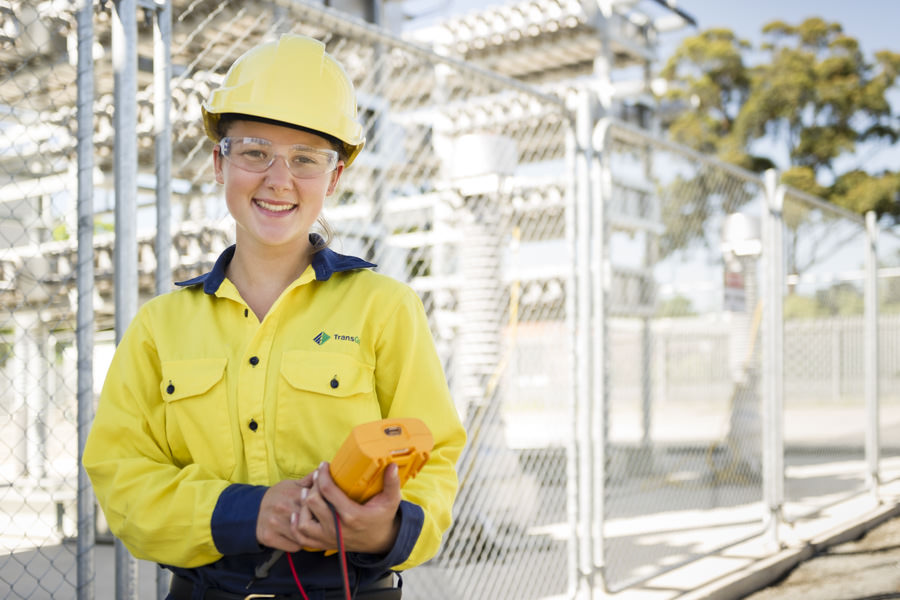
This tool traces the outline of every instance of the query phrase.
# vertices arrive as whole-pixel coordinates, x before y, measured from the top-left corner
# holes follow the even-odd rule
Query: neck
[[[269,248],[262,252],[238,243],[232,260],[227,269],[227,275],[258,318],[262,320],[281,293],[303,273],[310,264],[312,247],[307,243],[303,248],[292,247],[288,249],[273,249]]]

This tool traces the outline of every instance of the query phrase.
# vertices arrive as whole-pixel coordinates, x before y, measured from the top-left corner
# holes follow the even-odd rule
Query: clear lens
[[[269,140],[246,137],[224,137],[219,144],[222,155],[237,167],[252,172],[263,172],[270,168],[276,158],[282,158],[294,177],[303,178],[313,178],[335,170],[339,154],[335,150],[314,148],[302,145],[290,146],[284,154],[276,153],[274,145]]]

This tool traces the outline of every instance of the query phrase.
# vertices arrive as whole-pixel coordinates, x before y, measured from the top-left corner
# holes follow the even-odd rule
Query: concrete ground
[[[831,508],[831,518],[813,519],[806,523],[794,542],[785,534],[783,548],[776,552],[762,552],[764,541],[759,539],[728,550],[715,559],[705,559],[674,577],[684,591],[668,597],[687,600],[884,600],[900,596],[900,489],[894,483],[869,511],[860,511],[861,504],[873,499],[858,498]],[[745,564],[736,568],[726,566],[722,561],[729,558]],[[829,525],[816,533],[814,529],[821,525]],[[714,573],[718,567],[722,575]]]
[[[880,504],[867,497],[855,498],[836,505],[781,531],[782,549],[773,549],[763,537],[757,537],[618,593],[604,595],[598,590],[593,597],[620,600],[884,600],[900,596],[900,486],[896,483],[884,486]],[[56,545],[14,553],[0,563],[0,597],[45,600],[74,597],[77,546],[72,541]],[[112,544],[98,544],[94,555],[95,597],[99,600],[115,598],[114,550]],[[138,599],[154,600],[156,596],[156,566],[138,560]],[[429,594],[422,586],[410,585],[410,600],[422,600],[416,590]],[[412,572],[423,576],[435,566],[424,566]],[[710,529],[710,536],[721,536],[721,531]],[[553,596],[553,600],[565,600],[564,596]],[[448,582],[447,590],[452,590],[454,582]],[[499,596],[492,596],[492,600],[505,600]]]
[[[779,581],[747,597],[747,600],[878,600],[900,597],[900,518],[895,517],[867,532],[859,539],[846,542],[825,549],[810,559],[800,564]]]

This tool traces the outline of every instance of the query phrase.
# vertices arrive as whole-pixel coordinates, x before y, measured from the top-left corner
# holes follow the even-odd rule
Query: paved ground
[[[746,600],[879,600],[900,597],[900,518],[895,518],[880,525],[857,540],[843,543],[829,548],[793,569],[784,579],[758,592],[747,596]]]

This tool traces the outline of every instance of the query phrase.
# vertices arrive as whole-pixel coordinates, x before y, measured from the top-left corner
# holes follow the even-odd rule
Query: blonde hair
[[[329,247],[335,236],[333,229],[324,216],[320,214],[315,223],[320,227],[321,231],[313,247],[313,253],[319,252]]]

